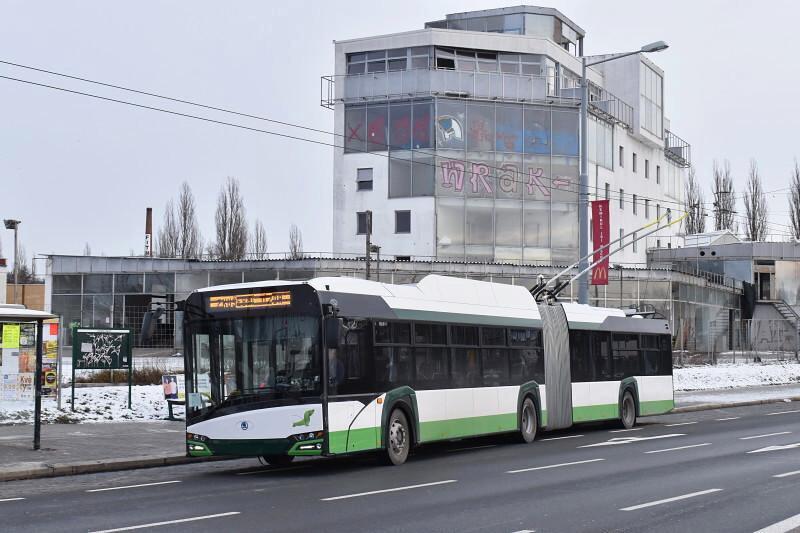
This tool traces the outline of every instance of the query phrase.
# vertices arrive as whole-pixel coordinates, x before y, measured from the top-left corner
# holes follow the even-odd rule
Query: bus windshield
[[[187,407],[190,415],[196,415],[215,407],[262,400],[321,395],[321,352],[319,336],[319,318],[309,316],[283,314],[278,315],[206,320],[190,323],[188,334],[191,370],[187,378]]]

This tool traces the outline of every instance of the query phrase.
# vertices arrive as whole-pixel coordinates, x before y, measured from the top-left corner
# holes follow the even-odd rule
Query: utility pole
[[[19,303],[18,298],[18,270],[19,266],[18,245],[18,226],[21,222],[20,220],[6,219],[4,222],[5,228],[14,231],[14,268],[13,272],[14,286],[14,304]]]
[[[372,247],[371,242],[372,220],[372,211],[368,209],[365,213],[366,221],[366,268],[365,279],[370,280],[370,266]]]

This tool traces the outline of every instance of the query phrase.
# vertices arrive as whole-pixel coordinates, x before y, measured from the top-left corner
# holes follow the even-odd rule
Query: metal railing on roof
[[[573,77],[550,75],[525,75],[496,72],[477,72],[435,68],[346,75],[321,76],[321,106],[331,109],[338,103],[353,103],[439,96],[495,101],[556,104],[571,106],[579,106],[580,98],[579,80]],[[633,107],[595,84],[590,84],[590,111],[604,119],[631,128],[633,119]]]
[[[691,164],[691,148],[690,144],[668,130],[665,130],[664,149],[666,157],[684,168],[688,168]]]

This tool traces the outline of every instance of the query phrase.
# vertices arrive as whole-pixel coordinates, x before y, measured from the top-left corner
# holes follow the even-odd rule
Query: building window
[[[636,194],[634,194],[632,198],[632,206],[633,214],[636,215],[637,213],[637,202],[638,198]]]
[[[369,191],[373,190],[373,168],[358,168],[357,171],[357,191]]]
[[[635,153],[633,153],[632,158],[632,170],[635,174],[637,171],[637,154]]]
[[[659,184],[660,184],[660,165],[656,165],[656,183]]]
[[[605,199],[608,200],[610,199],[610,184],[606,182],[605,185]]]
[[[647,65],[641,63],[640,72],[640,119],[641,127],[660,138],[663,138],[663,113],[662,109],[663,95],[663,82],[662,77]]]
[[[660,204],[657,204],[656,207],[656,217],[657,219],[661,217],[660,208]]]
[[[661,243],[660,239],[657,239],[656,247],[659,248],[661,248]]]
[[[356,235],[367,235],[368,221],[367,212],[357,212],[357,226]]]
[[[649,219],[649,199],[645,199],[644,202],[645,214],[645,218],[648,219]]]
[[[624,244],[624,229],[622,228],[620,228],[619,233],[619,241],[618,245],[620,249],[621,250]]]
[[[633,246],[633,252],[637,252],[638,251],[637,232],[634,232],[633,235],[632,248]]]
[[[395,211],[395,233],[406,233],[406,234],[411,232],[411,211],[407,210],[401,211]]]
[[[650,175],[649,170],[649,160],[647,159],[645,159],[645,178],[648,179],[649,179]]]
[[[619,206],[620,210],[624,210],[624,189],[620,188],[622,189],[619,189]]]
[[[620,167],[624,167],[624,150],[623,146],[619,146],[619,155],[618,159]]]

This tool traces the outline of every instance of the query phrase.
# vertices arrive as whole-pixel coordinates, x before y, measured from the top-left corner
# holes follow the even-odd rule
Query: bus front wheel
[[[629,429],[633,428],[636,422],[636,409],[633,396],[630,391],[626,391],[623,396],[620,412],[621,425],[622,425],[624,429]]]
[[[531,443],[535,440],[537,431],[537,418],[535,404],[528,396],[523,402],[520,414],[520,436],[525,443]]]
[[[272,466],[286,466],[290,464],[294,460],[294,456],[286,455],[266,455],[261,457],[263,460],[265,462]]]
[[[389,418],[386,430],[386,457],[389,464],[396,465],[402,465],[406,460],[410,451],[411,441],[411,435],[407,418],[403,411],[399,409],[394,409]]]

